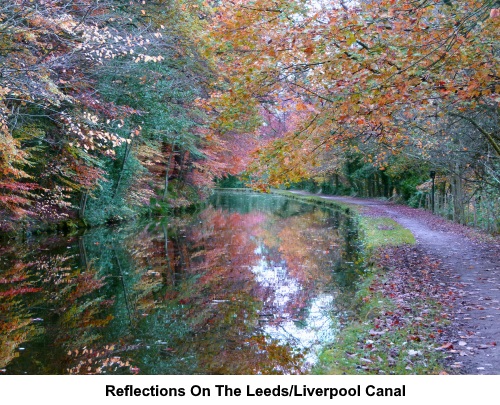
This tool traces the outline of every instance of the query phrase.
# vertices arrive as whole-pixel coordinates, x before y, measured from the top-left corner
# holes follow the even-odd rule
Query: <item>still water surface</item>
[[[217,192],[206,207],[195,215],[97,228],[77,236],[46,236],[0,246],[0,369],[2,374],[292,374],[307,372],[315,362],[320,348],[335,342],[335,336],[344,319],[358,272],[357,232],[350,218],[338,211],[306,204],[279,196],[248,193]]]

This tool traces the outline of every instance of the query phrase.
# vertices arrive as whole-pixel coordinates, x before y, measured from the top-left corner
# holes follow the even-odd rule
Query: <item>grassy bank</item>
[[[448,323],[447,319],[439,319],[442,309],[441,304],[424,297],[402,301],[398,296],[402,291],[396,291],[386,287],[391,285],[394,272],[373,266],[360,283],[354,302],[354,315],[352,320],[339,334],[335,343],[330,347],[325,348],[320,355],[320,360],[313,370],[313,374],[393,374],[397,375],[410,374],[437,374],[443,371],[442,363],[443,355],[436,341],[439,331]]]

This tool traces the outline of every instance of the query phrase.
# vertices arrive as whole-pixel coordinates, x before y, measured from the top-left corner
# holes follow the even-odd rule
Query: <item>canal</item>
[[[308,204],[281,196],[242,192],[217,191],[206,206],[196,213],[177,217],[145,220],[88,230],[84,234],[37,236],[0,245],[0,371],[4,374],[302,374],[314,367],[320,349],[335,342],[336,334],[349,318],[349,308],[361,264],[357,228],[353,219],[340,211]]]

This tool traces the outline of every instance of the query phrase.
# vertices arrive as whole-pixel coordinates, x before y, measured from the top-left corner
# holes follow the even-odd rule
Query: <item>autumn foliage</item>
[[[0,58],[2,73],[0,88],[0,204],[2,229],[13,229],[17,223],[74,221],[78,218],[92,224],[122,220],[147,211],[159,212],[191,204],[207,195],[215,179],[246,172],[248,182],[259,188],[292,184],[304,179],[328,182],[335,176],[336,186],[363,195],[406,195],[401,184],[405,173],[416,173],[411,181],[423,187],[422,170],[434,167],[446,180],[460,211],[466,200],[479,193],[489,200],[496,195],[492,185],[498,181],[500,148],[498,130],[499,75],[498,70],[498,8],[493,0],[450,1],[446,0],[390,0],[359,2],[236,0],[226,2],[170,0],[130,2],[125,6],[113,0],[72,2],[15,0],[1,7]],[[356,184],[351,167],[363,163],[359,176],[375,184],[370,192]]]
[[[0,225],[3,230],[14,230],[20,222],[27,226],[79,219],[92,223],[120,220],[148,210],[188,205],[205,195],[214,177],[220,177],[230,169],[224,154],[228,149],[218,137],[208,135],[204,128],[208,118],[196,101],[206,98],[209,85],[215,76],[210,59],[201,56],[200,31],[206,23],[198,17],[209,9],[201,2],[167,1],[156,2],[134,1],[125,6],[116,1],[98,2],[94,0],[76,2],[14,0],[0,7],[0,63],[2,76],[0,84]]]

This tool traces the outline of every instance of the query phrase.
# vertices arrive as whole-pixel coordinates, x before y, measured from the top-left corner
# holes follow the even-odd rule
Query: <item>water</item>
[[[75,236],[52,235],[0,246],[0,374],[291,374],[306,373],[314,363],[322,346],[335,343],[335,337],[346,316],[358,271],[357,234],[351,219],[339,212],[302,203],[282,197],[248,193],[217,192],[206,207],[195,215],[97,228]]]

